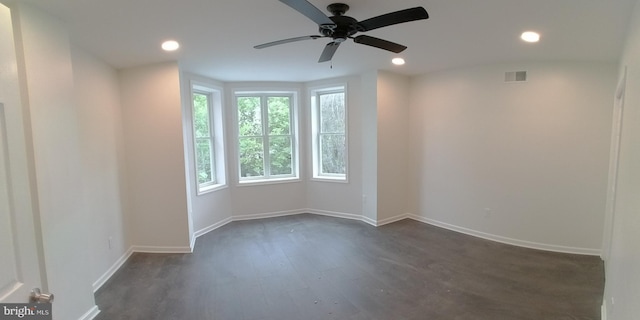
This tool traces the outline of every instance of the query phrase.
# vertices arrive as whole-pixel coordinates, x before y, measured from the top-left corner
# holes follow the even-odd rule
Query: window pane
[[[345,155],[346,147],[345,135],[320,135],[321,159],[321,173],[326,174],[346,174],[346,159]]]
[[[209,105],[208,96],[204,94],[194,93],[193,96],[193,112],[195,136],[195,138],[204,137],[210,137]]]
[[[238,113],[239,135],[242,136],[262,136],[262,118],[260,97],[238,97],[237,103],[238,107]]]
[[[264,176],[264,153],[263,138],[252,138],[239,138],[240,177],[257,177]]]
[[[281,135],[290,133],[290,97],[269,97],[267,100],[268,107],[269,125],[269,135]]]
[[[269,141],[270,163],[270,171],[271,175],[288,175],[293,174],[292,167],[292,147],[291,138],[288,136],[277,136],[273,137],[270,137]]]
[[[213,173],[212,169],[211,152],[212,147],[210,139],[197,139],[196,144],[196,155],[197,169],[198,183],[200,184],[212,182],[214,181]]]
[[[339,93],[321,94],[320,96],[320,132],[325,133],[345,133],[345,115],[344,92]]]

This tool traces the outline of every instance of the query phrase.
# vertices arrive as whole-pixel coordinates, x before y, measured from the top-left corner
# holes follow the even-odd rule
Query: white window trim
[[[286,183],[301,181],[300,174],[299,132],[299,118],[298,105],[299,89],[265,90],[241,90],[237,89],[233,91],[233,105],[235,133],[235,154],[237,170],[236,175],[238,186]],[[260,96],[262,98],[270,96],[289,96],[291,100],[290,122],[292,139],[292,168],[293,174],[289,175],[279,175],[271,177],[241,178],[241,171],[239,151],[239,134],[238,117],[237,98],[246,96]],[[268,119],[267,111],[265,107],[261,110],[264,119]],[[263,136],[266,136],[267,127],[263,126]],[[269,164],[265,163],[265,169]]]
[[[310,156],[311,180],[322,182],[345,183],[349,183],[349,118],[348,95],[347,83],[339,83],[330,85],[313,87],[309,88],[310,112],[311,151]],[[343,91],[345,95],[345,150],[345,174],[319,174],[320,159],[319,144],[319,116],[318,95],[322,93],[336,92],[337,91]]]
[[[192,109],[192,122],[191,120],[193,134],[194,148],[194,158],[196,173],[196,180],[198,180],[198,157],[197,148],[199,139],[205,139],[209,141],[211,146],[209,154],[212,176],[212,181],[203,183],[198,183],[198,194],[205,190],[211,189],[209,188],[218,184],[218,179],[216,169],[215,134],[213,119],[213,102],[214,96],[212,92],[208,90],[203,90],[200,88],[192,87],[191,93]],[[207,110],[209,130],[209,137],[197,137],[196,134],[194,116],[193,112],[194,108],[193,102],[195,94],[207,96]]]
[[[227,188],[226,160],[224,142],[224,130],[223,89],[217,86],[197,80],[189,80],[189,87],[190,106],[189,115],[190,127],[192,142],[191,140],[190,151],[192,155],[193,175],[192,179],[195,186],[197,197],[217,190]],[[214,173],[215,178],[214,182],[202,184],[198,183],[198,170],[196,154],[196,141],[193,117],[193,96],[194,92],[204,94],[208,94],[211,98],[209,106],[209,117],[211,134],[212,140],[213,166],[212,170]]]

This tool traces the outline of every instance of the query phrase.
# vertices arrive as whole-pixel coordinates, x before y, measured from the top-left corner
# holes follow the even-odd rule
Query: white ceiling
[[[408,63],[400,68],[391,65],[390,60],[395,54],[349,41],[343,44],[334,57],[332,69],[330,63],[318,64],[317,60],[328,39],[309,40],[258,50],[253,45],[292,37],[318,34],[315,23],[277,0],[24,0],[58,17],[68,25],[73,42],[117,68],[123,68],[163,61],[178,60],[182,69],[223,81],[307,81],[360,73],[370,70],[381,69],[411,75],[454,67],[508,61],[539,60],[556,60],[617,61],[622,48],[626,29],[635,0],[344,0],[351,8],[346,15],[362,20],[389,12],[422,5],[431,14],[429,19],[391,26],[371,31],[365,34],[406,45],[408,49],[400,54]],[[540,44],[528,44],[519,40],[520,32],[532,29],[541,33]],[[160,43],[169,37],[182,43],[178,52],[167,53],[160,50]],[[322,10],[335,0],[308,0]]]

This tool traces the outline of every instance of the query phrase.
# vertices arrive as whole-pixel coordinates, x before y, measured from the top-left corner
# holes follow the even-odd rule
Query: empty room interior
[[[43,291],[31,299],[52,304],[53,319],[580,319],[633,320],[640,314],[640,60],[640,0],[449,1],[445,0],[350,0],[340,4],[329,0],[153,1],[0,0],[0,245],[0,303],[26,303],[33,287]]]

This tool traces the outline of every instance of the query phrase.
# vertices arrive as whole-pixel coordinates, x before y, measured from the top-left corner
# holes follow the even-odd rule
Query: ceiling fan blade
[[[371,46],[375,47],[396,53],[399,53],[403,51],[408,48],[406,46],[395,43],[385,40],[365,35],[361,35],[354,38],[353,41],[357,43]]]
[[[315,35],[312,35],[308,36],[304,36],[285,39],[266,43],[254,46],[255,49],[261,49],[277,45],[293,42],[305,40],[316,39],[321,38],[324,36]]]
[[[319,25],[336,25],[333,21],[319,9],[307,1],[305,0],[279,0],[283,3],[289,6],[307,17],[312,20]]]
[[[325,47],[318,61],[320,63],[332,60],[332,58],[334,55],[339,46],[340,46],[341,42],[329,42]]]
[[[417,20],[428,19],[429,16],[426,10],[422,7],[415,7],[386,14],[378,16],[365,20],[358,22],[359,31],[368,31],[379,28],[396,24],[408,22]]]

